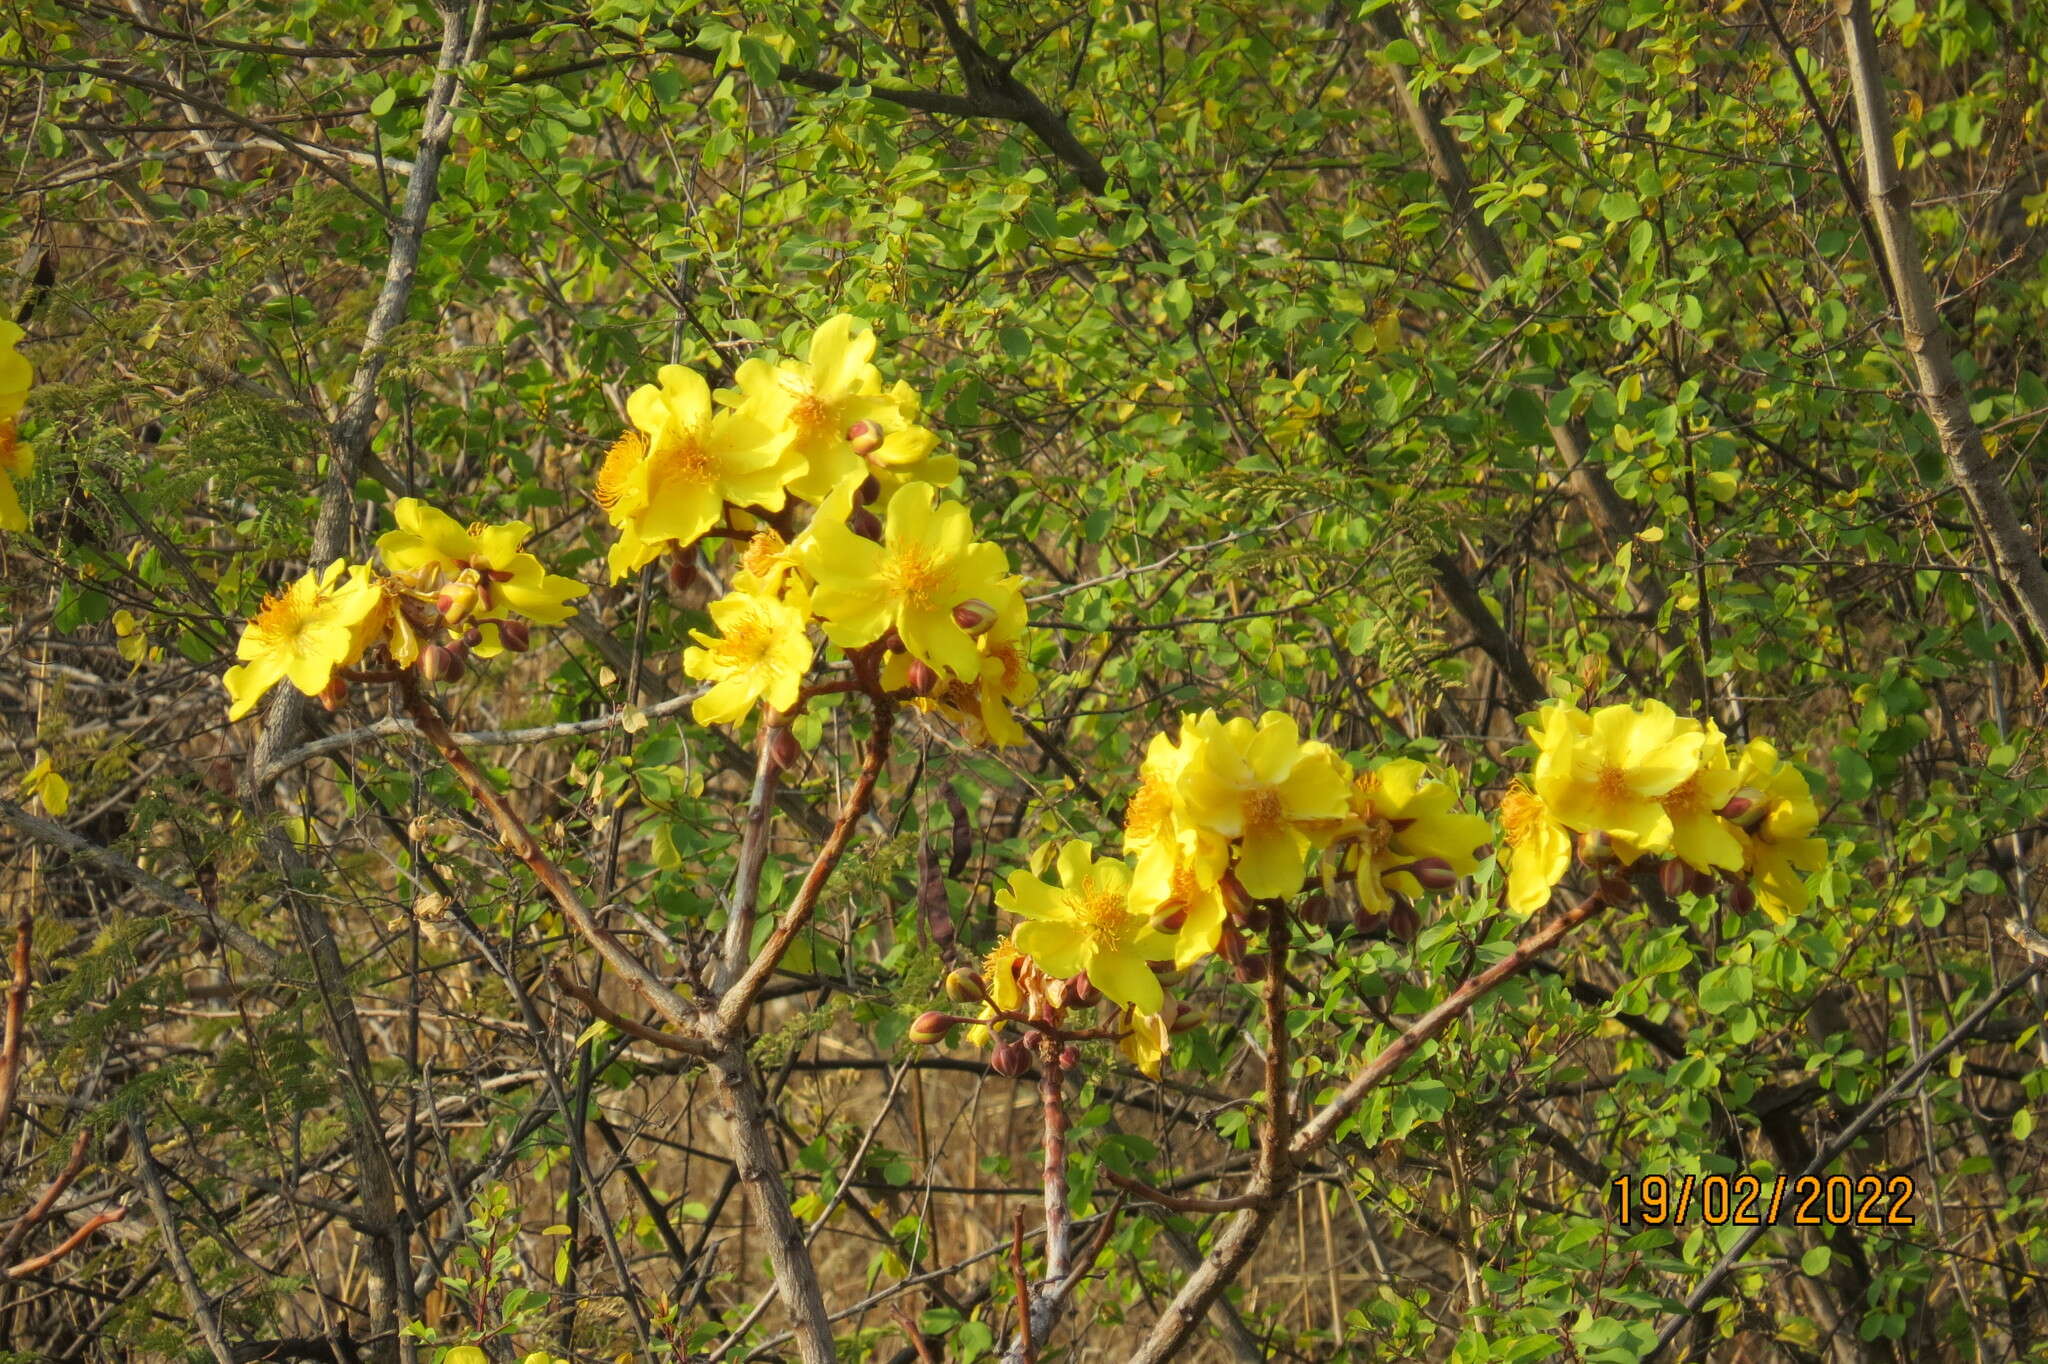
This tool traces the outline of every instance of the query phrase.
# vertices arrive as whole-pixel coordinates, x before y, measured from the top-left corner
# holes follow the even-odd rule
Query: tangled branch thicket
[[[2048,18],[2021,3],[1507,3],[851,6],[19,0],[0,26],[0,937],[0,1359],[368,1364],[669,1360],[2048,1361],[2044,821]]]

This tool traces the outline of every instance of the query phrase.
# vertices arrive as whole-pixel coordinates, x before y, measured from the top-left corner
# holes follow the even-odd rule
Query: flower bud
[[[1207,1011],[1198,1007],[1182,1006],[1172,1017],[1168,1026],[1170,1032],[1175,1034],[1184,1033],[1204,1024],[1208,1021]]]
[[[1659,887],[1665,895],[1675,897],[1690,888],[1692,877],[1691,868],[1680,860],[1674,858],[1662,862],[1657,870]]]
[[[473,626],[464,632],[457,644],[450,646],[458,652],[476,648],[482,643],[482,633]]]
[[[948,999],[958,1004],[972,1004],[981,1002],[984,998],[984,987],[980,974],[971,968],[961,967],[950,971],[943,981],[943,991]]]
[[[1271,909],[1263,903],[1251,902],[1238,917],[1242,927],[1251,932],[1263,932],[1271,925]]]
[[[866,507],[880,500],[882,495],[882,487],[879,481],[874,475],[870,474],[863,481],[857,490],[855,500],[858,505]]]
[[[1075,974],[1068,983],[1067,996],[1070,1002],[1076,1006],[1084,1007],[1092,1003],[1097,998],[1097,992],[1086,972]]]
[[[1216,949],[1218,955],[1227,961],[1234,964],[1243,958],[1245,950],[1245,941],[1242,934],[1233,923],[1227,922],[1221,928]]]
[[[792,731],[786,727],[776,727],[770,740],[769,761],[779,771],[787,770],[797,765],[802,756],[802,750]]]
[[[1006,1078],[1016,1079],[1026,1074],[1031,1068],[1031,1053],[1027,1046],[1020,1041],[1012,1040],[998,1044],[994,1049],[989,1064],[993,1072]]]
[[[679,552],[670,555],[667,567],[667,576],[670,590],[679,595],[688,592],[696,583],[700,575],[694,552]]]
[[[972,636],[982,634],[995,623],[998,614],[996,608],[980,598],[971,598],[952,608],[952,618],[961,629]]]
[[[1726,899],[1727,908],[1738,914],[1746,914],[1756,909],[1757,899],[1754,891],[1746,882],[1735,882],[1728,887]]]
[[[849,531],[854,535],[879,542],[882,534],[882,525],[878,517],[866,507],[855,507],[849,515],[846,523]]]
[[[1420,932],[1421,920],[1415,908],[1405,899],[1397,898],[1394,907],[1388,917],[1388,929],[1393,937],[1404,942],[1413,942]]]
[[[1703,896],[1712,895],[1717,885],[1717,877],[1711,872],[1692,869],[1687,888],[1695,895]]]
[[[1070,1070],[1078,1067],[1080,1063],[1080,1054],[1077,1048],[1070,1044],[1062,1049],[1059,1055],[1058,1062],[1061,1069]]]
[[[531,638],[530,626],[527,622],[518,620],[505,620],[497,623],[500,643],[505,650],[512,652],[525,652],[530,648]]]
[[[912,1023],[905,1039],[914,1045],[934,1045],[944,1041],[958,1021],[955,1017],[936,1010],[927,1010],[919,1015]]]
[[[1744,787],[1736,791],[1716,813],[1742,828],[1752,828],[1762,820],[1768,811],[1768,800],[1764,792],[1752,787]]]
[[[349,693],[348,683],[339,677],[334,677],[318,697],[324,709],[330,712],[336,712],[345,703]]]
[[[915,695],[928,696],[939,687],[939,677],[935,670],[921,659],[914,659],[910,662],[906,675],[907,686]]]
[[[1232,871],[1226,874],[1218,884],[1218,891],[1223,901],[1227,918],[1240,919],[1252,906],[1252,899]]]
[[[863,457],[870,455],[880,448],[884,440],[884,433],[880,425],[872,421],[860,420],[849,426],[845,434],[855,453]]]
[[[1255,983],[1263,981],[1268,973],[1268,959],[1262,954],[1246,954],[1234,963],[1234,978],[1241,983]]]
[[[1318,927],[1327,925],[1335,914],[1335,903],[1333,897],[1323,892],[1314,892],[1304,897],[1295,908],[1295,917],[1304,925]]]
[[[1385,933],[1387,926],[1387,918],[1384,913],[1367,909],[1361,904],[1354,908],[1352,919],[1353,926],[1360,934],[1368,936],[1377,936]]]
[[[439,644],[428,644],[421,649],[417,665],[420,675],[430,682],[452,682],[460,680],[467,669],[459,652]]]
[[[1408,864],[1404,869],[1418,881],[1425,890],[1444,891],[1455,887],[1459,878],[1451,863],[1443,857],[1424,857]]]
[[[458,625],[475,609],[479,599],[479,588],[473,583],[459,578],[444,585],[437,598],[436,605],[442,621],[451,627]]]

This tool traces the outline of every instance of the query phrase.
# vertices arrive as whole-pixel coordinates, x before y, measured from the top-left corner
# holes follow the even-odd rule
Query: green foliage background
[[[1615,916],[1452,1032],[1367,1106],[1247,1279],[1236,1310],[1275,1359],[1634,1360],[1734,1231],[1616,1224],[1604,1187],[1617,1176],[1788,1171],[2025,962],[1998,929],[2039,901],[2044,806],[2040,678],[2006,622],[1913,384],[1846,167],[1859,164],[1839,48],[1824,9],[1627,3],[1336,5],[970,5],[963,47],[925,5],[493,5],[481,30],[353,521],[362,550],[410,491],[466,519],[528,518],[550,568],[601,582],[607,529],[588,492],[628,391],[672,360],[719,372],[846,309],[868,319],[968,470],[958,492],[1033,581],[1042,692],[1032,748],[981,753],[920,729],[790,983],[808,1004],[770,1022],[756,1059],[782,1090],[796,1192],[828,1196],[878,1111],[882,1065],[944,969],[913,904],[916,840],[970,827],[971,869],[947,888],[965,949],[993,941],[992,884],[1050,835],[1112,836],[1145,741],[1181,710],[1286,708],[1356,758],[1405,753],[1446,763],[1489,808],[1514,760],[1520,658],[1550,695],[1667,701],[1778,744],[1813,774],[1836,854],[1789,925],[1693,896]],[[0,253],[42,382],[29,408],[31,533],[0,539],[0,695],[10,772],[46,749],[77,787],[67,823],[294,954],[253,809],[235,798],[255,726],[226,727],[218,682],[243,616],[304,564],[329,447],[415,155],[440,22],[430,6],[12,0],[0,36]],[[374,1061],[365,1083],[405,1171],[429,1342],[680,1360],[738,1327],[767,1281],[692,1127],[690,1074],[615,1037],[591,1043],[544,969],[575,954],[423,747],[369,738],[283,776],[278,806],[340,931]],[[236,984],[249,965],[86,863],[11,843],[7,893],[33,899],[35,979],[9,1217],[93,1134],[84,1190],[125,1191],[124,1115],[147,1113],[196,1264],[238,1341],[360,1331],[339,1076],[312,991]],[[1914,1176],[1917,1222],[1768,1237],[1680,1343],[1690,1359],[2048,1359],[2048,1191],[2034,1115],[2048,1086],[2039,993],[2024,993],[1891,1113],[1844,1168]],[[1879,15],[1915,220],[1981,426],[2038,538],[2047,291],[2042,11],[2013,0],[1896,0]],[[719,924],[744,752],[726,736],[665,722],[486,751],[569,868],[689,942]],[[821,1248],[842,1303],[1003,1241],[1008,1202],[922,1188],[1032,1186],[1035,1135],[964,1049],[896,1100]],[[1078,1124],[1077,1209],[1109,1207],[1098,1164],[1165,1183],[1243,1166],[1254,995],[1221,968],[1185,987],[1214,1021],[1184,1037],[1160,1086],[1094,1055]],[[703,602],[654,581],[603,590],[526,662],[477,669],[449,699],[462,728],[583,720],[670,695]],[[1294,1028],[1308,1095],[1510,940],[1491,866],[1412,943],[1344,934],[1315,959]],[[0,1298],[0,1338],[19,1359],[189,1358],[199,1347],[141,1216]],[[1107,1239],[1063,1358],[1113,1358],[1148,1327],[1205,1223],[1130,1206]],[[913,1324],[944,1358],[973,1358],[1008,1330],[1014,1284],[996,1258],[842,1322],[847,1357],[904,1358]],[[1409,79],[1453,133],[1509,270],[1489,287],[1393,93]],[[418,913],[429,863],[544,1006],[538,1035],[461,935]],[[1602,525],[1560,465],[1550,431],[1578,423],[1623,512]],[[852,751],[832,719],[791,813],[816,821]],[[576,1175],[543,1067],[578,1092],[599,1189]],[[614,1226],[639,1304],[637,1326],[594,1223]],[[385,703],[362,695],[324,728],[368,725]],[[797,835],[769,871],[794,880],[809,859]]]

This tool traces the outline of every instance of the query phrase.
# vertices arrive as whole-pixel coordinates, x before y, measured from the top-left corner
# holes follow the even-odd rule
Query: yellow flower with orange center
[[[1609,705],[1587,715],[1559,701],[1547,706],[1530,734],[1540,750],[1531,772],[1532,785],[1557,820],[1574,831],[1606,833],[1634,852],[1660,856],[1670,851],[1675,825],[1662,800],[1698,773],[1706,734],[1694,723],[1688,728],[1669,707],[1651,699],[1637,706]]]
[[[1572,854],[1571,835],[1552,815],[1545,802],[1518,779],[1504,794],[1499,809],[1506,845],[1504,864],[1507,876],[1507,906],[1514,912],[1528,916],[1549,905],[1555,886],[1562,881],[1569,868]]]
[[[1477,866],[1476,850],[1491,839],[1491,826],[1480,816],[1455,811],[1459,788],[1448,778],[1435,776],[1419,761],[1402,757],[1358,775],[1352,786],[1350,813],[1336,836],[1349,842],[1346,857],[1355,877],[1361,903],[1369,912],[1389,913],[1394,893],[1416,898],[1427,888],[1412,868],[1422,865],[1434,881],[1469,875]]]
[[[761,701],[781,712],[796,706],[804,679],[814,659],[814,648],[807,632],[807,616],[801,605],[779,597],[736,591],[710,604],[708,611],[719,632],[717,636],[691,631],[698,645],[685,649],[683,660],[686,675],[715,685],[692,703],[692,716],[699,724],[738,723]]]
[[[1202,743],[1179,783],[1180,811],[1187,824],[1228,840],[1235,846],[1235,871],[1246,892],[1255,899],[1289,896],[1301,890],[1310,849],[1325,844],[1349,809],[1351,772],[1341,758],[1323,742],[1301,740],[1294,720],[1281,712],[1269,712],[1256,724],[1243,716],[1221,724],[1209,713],[1195,723]]]
[[[1064,979],[1085,972],[1093,986],[1109,999],[1143,1013],[1158,1012],[1165,995],[1149,963],[1172,960],[1176,947],[1173,938],[1152,928],[1149,916],[1134,909],[1129,900],[1130,868],[1114,858],[1096,859],[1091,844],[1075,839],[1061,847],[1056,858],[1057,886],[1040,880],[1025,869],[1013,872],[1007,888],[996,893],[997,906],[1026,920],[1011,931],[1016,947],[1049,976]]]
[[[1818,871],[1826,862],[1827,844],[1813,833],[1819,822],[1819,811],[1805,776],[1765,740],[1753,740],[1745,746],[1736,765],[1737,788],[1758,795],[1764,812],[1745,819],[1735,835],[1743,852],[1743,869],[1762,909],[1781,924],[1805,908],[1810,900],[1803,873]]]
[[[307,696],[320,696],[341,670],[354,664],[377,634],[374,627],[386,609],[385,592],[368,567],[337,560],[324,572],[308,572],[279,594],[268,597],[246,627],[237,647],[238,665],[229,668],[222,679],[231,699],[230,721],[246,715],[269,689],[285,679]]]

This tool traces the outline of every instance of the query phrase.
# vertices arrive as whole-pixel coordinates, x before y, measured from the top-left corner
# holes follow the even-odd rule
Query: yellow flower
[[[882,468],[906,476],[945,474],[934,482],[949,482],[957,469],[951,461],[926,459],[937,437],[917,423],[917,402],[905,384],[885,394],[879,372],[870,362],[877,340],[865,324],[847,313],[826,320],[814,333],[803,361],[786,360],[774,365],[759,358],[747,360],[734,374],[743,409],[780,436],[786,455],[803,466],[788,482],[791,494],[816,504],[852,474],[868,475],[870,457]],[[864,458],[849,435],[857,423],[870,423],[882,435],[879,445]]]
[[[479,625],[485,641],[471,652],[488,659],[501,651],[495,628],[484,617],[506,608],[538,624],[558,624],[576,613],[568,602],[589,592],[588,586],[573,579],[546,573],[538,558],[521,550],[532,528],[518,521],[489,526],[478,523],[465,528],[451,517],[415,498],[404,498],[392,507],[399,528],[385,533],[377,542],[377,551],[390,571],[411,577],[414,586],[429,591],[452,579],[476,582],[479,592]]]
[[[1337,836],[1351,840],[1346,862],[1355,872],[1360,902],[1369,912],[1386,913],[1393,908],[1392,894],[1419,897],[1426,888],[1410,868],[1425,861],[1444,864],[1430,869],[1433,877],[1464,877],[1477,868],[1476,849],[1491,840],[1491,826],[1480,816],[1455,812],[1458,789],[1453,781],[1434,777],[1423,763],[1403,757],[1358,775],[1352,786],[1350,814]]]
[[[1268,712],[1256,725],[1241,716],[1221,725],[1208,713],[1197,722],[1202,739],[1197,759],[1190,763],[1181,780],[1182,810],[1189,824],[1236,842],[1236,873],[1246,892],[1256,900],[1291,895],[1302,887],[1309,848],[1325,842],[1348,811],[1350,772],[1340,757],[1323,742],[1301,740],[1294,720],[1281,712]]]
[[[1148,1076],[1157,1079],[1160,1074],[1162,1060],[1171,1047],[1170,1028],[1164,1012],[1133,1012],[1129,1015],[1127,1030],[1119,1039],[1118,1046],[1123,1055]]]
[[[794,708],[815,653],[807,631],[807,616],[801,605],[773,596],[734,592],[710,604],[708,609],[720,635],[691,632],[698,645],[685,649],[683,661],[687,676],[716,684],[692,703],[692,717],[700,724],[739,723],[759,701],[781,712]],[[800,584],[793,589],[801,598]]]
[[[914,703],[920,710],[938,710],[955,720],[972,744],[1021,745],[1027,739],[1011,710],[1028,702],[1037,692],[1037,683],[1023,654],[1023,637],[1028,623],[1026,605],[1013,577],[1006,584],[992,624],[974,639],[981,658],[979,676],[965,681],[945,680],[927,697],[919,697]],[[892,653],[882,671],[882,686],[892,690],[907,685],[910,661],[908,654]]]
[[[1176,968],[1188,967],[1216,950],[1226,920],[1226,905],[1218,876],[1206,874],[1202,863],[1184,856],[1177,842],[1160,840],[1145,845],[1135,861],[1129,895],[1131,908],[1175,936],[1176,948],[1173,963]]]
[[[953,680],[980,678],[983,658],[974,638],[955,617],[955,608],[976,599],[993,604],[1002,599],[1009,574],[1005,553],[995,544],[973,541],[969,514],[958,502],[935,502],[929,484],[907,483],[888,500],[881,544],[853,533],[846,524],[860,475],[836,488],[799,543],[802,565],[818,584],[812,604],[833,643],[847,649],[872,643],[894,627],[906,651]]]
[[[33,449],[18,440],[17,420],[33,382],[33,366],[15,349],[26,333],[11,320],[0,319],[0,531],[25,531],[29,523],[20,502],[16,484],[32,474],[34,463]]]
[[[1723,734],[1710,720],[1704,724],[1688,719],[1680,722],[1685,729],[1699,732],[1702,737],[1698,768],[1693,774],[1657,799],[1671,822],[1670,850],[1689,866],[1703,873],[1715,869],[1735,870],[1743,865],[1743,849],[1732,824],[1717,813],[1732,797],[1740,783],[1729,759]]]
[[[785,486],[801,469],[801,459],[778,450],[775,433],[743,410],[716,407],[704,377],[687,367],[667,364],[657,372],[658,384],[641,386],[627,400],[628,415],[636,427],[612,445],[598,474],[596,497],[621,535],[608,560],[614,582],[673,546],[690,546],[721,522],[725,506],[755,506],[778,512],[785,504]]]
[[[242,635],[236,651],[241,664],[229,668],[222,679],[231,699],[230,721],[246,715],[272,686],[285,679],[307,696],[318,696],[329,686],[337,672],[358,660],[375,632],[373,627],[383,614],[386,596],[368,567],[337,560],[324,572],[307,572],[282,593],[267,598]]]
[[[1055,887],[1020,869],[1012,874],[1007,889],[997,892],[997,906],[1026,920],[1011,932],[1016,947],[1049,976],[1063,979],[1086,971],[1092,985],[1111,1000],[1144,1013],[1158,1012],[1165,995],[1148,963],[1171,960],[1176,949],[1173,938],[1152,928],[1147,915],[1133,910],[1128,901],[1129,867],[1118,859],[1094,859],[1092,845],[1076,839],[1060,848],[1055,866],[1061,883]]]
[[[733,590],[772,596],[781,596],[786,581],[798,583],[799,557],[776,530],[768,528],[757,531],[747,543],[732,581]]]
[[[36,764],[26,772],[21,780],[21,788],[24,799],[39,799],[46,813],[59,819],[68,812],[70,788],[68,781],[56,772],[48,755],[38,750]]]
[[[1538,726],[1529,731],[1540,749],[1532,771],[1532,786],[1559,822],[1574,830],[1606,832],[1637,852],[1661,856],[1670,849],[1674,821],[1660,801],[1698,772],[1705,734],[1696,724],[1689,731],[1666,705],[1652,700],[1635,707],[1613,704],[1586,715],[1561,702],[1546,706]]]
[[[1819,822],[1819,811],[1804,776],[1766,741],[1754,740],[1746,745],[1735,768],[1738,787],[1762,793],[1763,815],[1735,833],[1744,854],[1743,865],[1759,903],[1775,921],[1784,922],[1807,906],[1809,896],[1802,873],[1819,870],[1826,862],[1826,842],[1811,833]]]
[[[1526,916],[1537,912],[1549,905],[1554,887],[1564,878],[1571,862],[1572,844],[1568,831],[1555,819],[1542,799],[1518,781],[1512,784],[1501,801],[1500,815],[1507,846],[1505,856],[1509,910]]]

